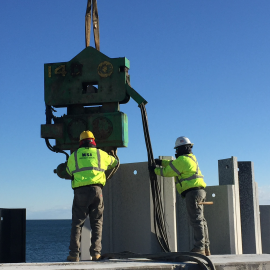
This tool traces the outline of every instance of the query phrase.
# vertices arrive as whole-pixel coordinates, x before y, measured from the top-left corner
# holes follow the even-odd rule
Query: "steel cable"
[[[161,191],[159,182],[157,180],[157,175],[149,171],[151,190],[153,204],[154,214],[154,227],[157,239],[162,249],[166,252],[170,252],[170,249],[167,234],[165,223],[165,219],[163,206],[161,196]],[[155,162],[151,142],[149,132],[148,122],[146,109],[143,103],[139,105],[141,111],[142,119],[145,141],[147,150],[148,160],[148,166],[155,166]]]

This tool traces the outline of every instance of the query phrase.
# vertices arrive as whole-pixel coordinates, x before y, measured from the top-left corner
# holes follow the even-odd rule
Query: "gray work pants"
[[[202,250],[209,249],[210,242],[209,241],[208,229],[206,219],[204,218],[203,205],[198,205],[198,203],[205,201],[206,197],[206,193],[204,189],[200,189],[198,190],[192,190],[186,193],[185,200],[186,198],[186,204],[187,210],[189,217],[190,223],[193,228],[194,232],[194,247],[199,249]]]
[[[91,236],[90,256],[94,256],[100,254],[102,248],[101,244],[102,234],[103,216],[104,206],[103,202],[102,189],[98,186],[92,186],[90,185],[74,189],[74,197],[72,209],[72,226],[71,231],[70,244],[69,248],[70,250],[69,254],[75,257],[79,257],[80,251],[80,245],[81,231],[87,216],[89,214],[91,229],[92,238]]]

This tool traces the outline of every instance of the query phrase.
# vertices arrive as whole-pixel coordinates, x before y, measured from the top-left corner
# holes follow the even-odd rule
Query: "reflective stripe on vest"
[[[178,174],[179,175],[181,175],[180,171],[176,169],[176,168],[173,164],[172,165],[173,161],[172,159],[169,164],[169,165],[172,169],[172,170]],[[181,186],[182,186],[181,182],[178,178],[177,176],[176,179]]]
[[[186,181],[193,180],[199,178],[203,178],[201,179],[205,178],[203,176],[198,174],[198,170],[199,170],[197,159],[196,161],[192,156],[184,155],[182,155],[190,158],[196,163],[197,168],[196,169],[196,173],[191,176],[187,178],[181,179],[179,180],[177,176],[176,178],[177,180],[180,185],[181,185],[181,182]],[[170,161],[170,164],[169,165],[173,170],[174,171],[180,176],[181,174],[175,167],[172,163],[174,161]]]
[[[75,168],[76,168],[73,172],[72,170],[72,174],[79,172],[90,170],[94,170],[103,172],[106,170],[102,169],[101,170],[100,161],[100,152],[98,148],[97,150],[98,166],[99,167],[86,167],[79,169],[77,157],[77,149],[74,153],[75,163]]]
[[[182,155],[188,157],[193,160],[196,164],[197,166],[196,173],[189,177],[184,179],[181,179],[181,182],[186,181],[193,180],[199,178],[203,178],[201,179],[205,178],[203,176],[198,174],[199,167],[198,166],[198,161],[196,160],[191,156],[187,155]]]
[[[179,169],[178,171],[172,163],[174,161],[170,161],[169,165],[173,170],[174,171],[179,175],[181,175],[181,172],[180,174]]]
[[[68,166],[66,168],[69,174],[72,174],[69,169]]]

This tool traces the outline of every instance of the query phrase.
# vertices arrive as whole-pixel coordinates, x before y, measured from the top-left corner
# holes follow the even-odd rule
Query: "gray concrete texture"
[[[108,180],[103,190],[104,204],[105,208],[104,213],[104,218],[102,244],[102,253],[128,251],[139,253],[153,253],[162,251],[155,234],[153,215],[153,208],[150,183],[149,179],[148,164],[147,162],[140,163],[122,164],[112,179]],[[177,247],[176,234],[176,195],[174,181],[173,177],[169,178],[157,177],[160,183],[162,202],[163,200],[164,211],[169,244],[172,251],[176,251]],[[90,256],[89,253],[91,230],[88,217],[82,230],[81,245],[81,260],[89,260]],[[172,157],[164,156],[163,159],[172,159]]]
[[[262,254],[261,235],[261,230],[260,221],[258,200],[257,187],[257,183],[255,183],[254,170],[254,166],[253,162],[247,161],[245,162],[238,162],[238,166],[239,170],[238,172],[239,182],[240,202],[241,216],[241,225],[242,235],[243,253],[245,254]]]
[[[230,230],[231,234],[227,237],[231,237],[230,242],[235,244],[231,248],[231,254],[242,254],[242,239],[241,224],[240,203],[239,186],[238,171],[238,167],[237,158],[232,156],[231,158],[226,159],[218,160],[219,184],[220,186],[225,185],[232,185],[233,189],[232,190],[232,196],[230,202],[232,211],[234,211],[229,215],[233,215],[234,219],[231,219],[230,226]]]
[[[219,177],[219,186],[212,186],[206,187],[207,201],[214,201],[214,205],[205,206],[205,216],[208,223],[211,250],[212,254],[242,254],[242,240],[241,217],[243,226],[243,233],[248,232],[247,236],[252,240],[243,243],[244,249],[247,243],[251,244],[248,253],[260,254],[260,222],[258,216],[257,186],[254,180],[253,164],[249,162],[237,162],[237,157],[232,157],[218,161]],[[147,162],[140,163],[122,164],[116,174],[107,183],[103,190],[105,207],[104,216],[103,239],[103,253],[110,252],[120,252],[125,250],[142,253],[152,253],[162,251],[155,236],[153,220],[153,209],[148,171]],[[185,201],[175,190],[174,178],[167,178],[157,177],[161,185],[161,193],[165,210],[166,224],[171,251],[187,251],[193,248],[193,232],[189,224]],[[88,240],[90,229],[84,228],[83,232],[86,236],[87,240],[82,235],[82,244],[84,251],[87,246],[87,252],[82,251],[82,257],[86,254],[84,258],[88,259],[90,239]],[[241,181],[242,201],[252,198],[247,204],[242,204],[243,212],[241,216],[240,211],[239,177]],[[171,157],[159,157],[165,159],[174,159]],[[238,164],[240,168],[238,173]]]
[[[107,183],[103,190],[104,202],[105,207],[104,214],[104,218],[102,247],[102,253],[113,252],[129,251],[137,253],[151,253],[160,252],[161,248],[157,240],[154,229],[153,208],[148,168],[148,162],[138,163],[122,164],[116,174]],[[166,201],[164,206],[167,230],[170,245],[173,252],[176,248],[176,231],[175,208],[175,188],[173,184],[174,178],[164,180],[159,178],[162,183],[161,188],[162,202]]]
[[[207,201],[213,201],[214,205],[204,205],[204,211],[205,217],[207,221],[209,233],[210,245],[211,254],[239,254],[239,241],[242,240],[234,236],[238,234],[234,227],[236,216],[236,212],[234,208],[234,202],[235,193],[234,195],[235,187],[232,185],[224,185],[220,186],[210,186],[206,187],[207,197],[206,196]],[[187,251],[193,249],[193,230],[189,224],[185,201],[178,193],[177,198],[177,231],[178,251]]]
[[[261,233],[262,249],[262,253],[269,254],[270,254],[270,205],[261,205],[259,206],[260,212]]]
[[[64,269],[69,270],[79,270],[83,269],[92,270],[96,269],[103,270],[107,269],[116,270],[136,270],[134,269],[143,270],[155,269],[164,270],[200,270],[202,269],[199,265],[192,263],[155,262],[151,261],[141,260],[106,260],[98,262],[86,261],[73,263],[69,262],[47,263],[28,263],[0,264],[1,270],[19,270],[17,269],[26,270],[60,270]],[[266,254],[260,255],[252,255],[214,255],[209,257],[215,266],[216,270],[270,270],[270,255]]]
[[[189,218],[186,207],[186,202],[184,198],[177,192],[176,199],[176,210],[177,230],[177,251],[180,252],[190,251],[194,246],[193,247],[194,236],[192,227],[191,227],[189,222]]]

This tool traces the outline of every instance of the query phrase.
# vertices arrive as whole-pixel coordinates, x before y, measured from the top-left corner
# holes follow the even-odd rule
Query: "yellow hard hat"
[[[86,139],[91,138],[95,139],[95,138],[92,132],[88,130],[87,131],[83,131],[80,135],[80,141]]]

